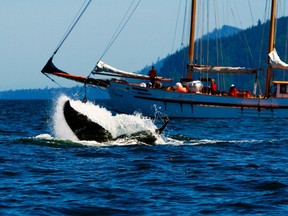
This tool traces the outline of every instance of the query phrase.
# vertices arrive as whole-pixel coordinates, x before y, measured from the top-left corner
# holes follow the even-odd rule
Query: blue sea
[[[144,215],[288,215],[288,119],[216,119],[186,120],[172,119],[162,135],[154,144],[143,144],[132,140],[124,141],[119,140],[106,143],[99,143],[92,141],[78,141],[65,123],[62,115],[63,97],[48,101],[0,101],[0,215]],[[139,114],[129,115],[118,115],[110,111],[108,106],[97,106],[90,103],[85,106],[75,99],[72,104],[93,118],[102,120],[113,134],[128,133],[136,129],[152,129],[159,126],[163,123],[162,119],[148,119]]]

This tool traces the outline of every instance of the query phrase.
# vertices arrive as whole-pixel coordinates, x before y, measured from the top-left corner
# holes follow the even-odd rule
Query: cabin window
[[[280,93],[283,93],[281,94],[286,93],[286,91],[287,85],[281,84],[280,87]]]

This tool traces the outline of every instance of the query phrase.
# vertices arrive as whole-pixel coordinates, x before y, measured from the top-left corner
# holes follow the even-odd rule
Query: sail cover
[[[121,70],[115,68],[107,64],[102,61],[98,61],[93,71],[93,74],[100,74],[104,75],[117,76],[127,78],[132,78],[145,80],[149,80],[150,78],[150,77],[146,75],[138,74],[132,72],[128,72]],[[156,77],[160,80],[165,82],[169,82],[173,80],[172,79],[161,77]]]
[[[190,64],[189,67],[195,72],[200,72],[215,73],[240,74],[253,74],[257,73],[257,69],[252,68],[238,67],[220,66],[201,65],[200,65]]]
[[[128,75],[137,76],[139,75],[131,72],[128,72],[121,70],[115,68],[107,64],[102,61],[98,61],[95,68],[94,67],[93,73],[100,73],[104,72],[113,73],[120,75]],[[141,76],[147,77],[149,76],[141,75],[139,76],[143,77]]]
[[[288,64],[282,61],[278,55],[276,49],[274,48],[269,54],[270,60],[270,64],[272,68],[279,69],[288,70]]]

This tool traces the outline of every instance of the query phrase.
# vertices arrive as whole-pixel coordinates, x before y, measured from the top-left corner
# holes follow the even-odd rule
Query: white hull
[[[192,93],[184,93],[134,86],[128,84],[112,81],[110,86],[107,87],[114,108],[118,111],[125,113],[131,114],[137,111],[146,116],[154,117],[157,116],[167,116],[171,118],[230,118],[253,117],[267,117],[288,118],[288,98],[271,98],[267,99],[251,98],[245,98],[225,96],[221,96]]]

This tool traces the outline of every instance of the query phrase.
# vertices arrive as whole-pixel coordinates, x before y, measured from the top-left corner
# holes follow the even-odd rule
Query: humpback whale
[[[63,112],[64,110],[64,116],[67,123],[70,128],[79,140],[85,140],[101,142],[107,142],[119,139],[135,139],[139,142],[149,144],[154,144],[157,139],[157,135],[160,135],[166,127],[169,122],[169,119],[166,119],[165,123],[161,127],[156,129],[155,132],[148,130],[139,131],[131,134],[124,134],[117,137],[113,138],[111,133],[99,124],[90,120],[87,116],[75,110],[71,105],[69,100],[67,100],[64,105]]]

